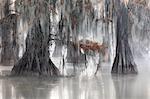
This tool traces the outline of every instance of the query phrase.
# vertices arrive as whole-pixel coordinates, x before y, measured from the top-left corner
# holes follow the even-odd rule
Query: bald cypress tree
[[[49,42],[51,39],[50,35],[51,29],[50,13],[48,8],[49,4],[48,1],[44,0],[34,0],[34,2],[28,2],[31,4],[29,5],[24,5],[27,7],[23,10],[25,15],[27,15],[28,16],[23,16],[22,18],[26,21],[30,22],[31,28],[29,28],[28,33],[26,40],[26,50],[22,57],[14,66],[12,70],[12,75],[38,75],[51,76],[55,76],[59,75],[59,71],[55,65],[53,63],[49,57],[49,52],[48,48],[49,46]],[[30,11],[30,5],[34,5],[34,9]],[[34,16],[30,16],[31,13]],[[25,3],[27,2],[22,2]]]
[[[116,12],[116,16],[114,17],[117,17],[116,34],[117,43],[116,48],[116,54],[113,65],[112,70],[111,72],[114,73],[124,74],[133,73],[137,73],[138,71],[137,72],[137,67],[134,61],[134,60],[130,47],[128,38],[128,34],[132,31],[129,31],[128,22],[129,22],[128,9],[124,3],[119,0],[115,0],[115,7],[117,7]]]

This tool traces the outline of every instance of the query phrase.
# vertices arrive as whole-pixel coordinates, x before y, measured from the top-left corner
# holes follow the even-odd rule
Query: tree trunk
[[[116,33],[117,43],[116,50],[116,54],[113,65],[112,69],[112,73],[126,74],[131,73],[137,73],[138,71],[137,72],[137,67],[134,61],[132,53],[129,45],[128,38],[128,33],[130,33],[128,26],[129,17],[128,16],[128,10],[124,3],[119,0],[117,0],[116,3],[118,8],[116,13],[117,17],[117,22],[116,31],[117,35]]]
[[[15,14],[9,14],[11,15],[7,15],[5,18],[1,19],[0,23],[0,27],[1,31],[0,30],[2,37],[2,44],[1,48],[2,46],[1,57],[1,64],[6,65],[11,65],[15,62],[16,62],[18,58],[17,55],[18,57],[18,53],[17,49],[18,51],[17,36],[17,31],[16,33],[17,27],[16,28],[17,24],[17,15]]]
[[[23,56],[19,61],[13,68],[12,71],[12,75],[39,75],[50,76],[54,76],[59,75],[59,71],[52,62],[50,58],[49,57],[49,52],[48,48],[49,44],[49,32],[43,31],[41,23],[42,21],[38,18],[39,19],[35,19],[32,27],[30,32],[28,34],[26,41],[26,51]],[[48,29],[43,26],[50,24],[45,24],[42,26],[46,29]]]

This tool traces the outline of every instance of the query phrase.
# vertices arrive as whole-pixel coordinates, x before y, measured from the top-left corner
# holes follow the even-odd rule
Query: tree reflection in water
[[[150,93],[149,95],[150,87],[150,81],[148,75],[140,74],[142,75],[131,75],[119,76],[115,75],[111,76],[111,74],[102,72],[97,75],[98,76],[92,77],[83,76],[81,77],[70,77],[48,78],[18,77],[6,77],[0,78],[0,99],[143,99],[150,99]]]

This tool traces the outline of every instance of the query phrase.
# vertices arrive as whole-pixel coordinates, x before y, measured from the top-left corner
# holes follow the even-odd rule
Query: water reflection
[[[98,76],[98,77],[89,78],[85,77],[81,78],[78,77],[70,78],[61,79],[61,80],[58,86],[54,88],[51,92],[50,99],[115,99],[115,94],[111,91],[114,90],[113,84],[111,79],[108,80],[108,82],[104,78],[104,80],[103,82],[102,76]],[[104,84],[105,81],[106,82],[107,83]]]
[[[148,75],[144,75],[145,74],[141,75],[134,75],[118,76],[112,76],[114,85],[115,86],[116,98],[117,99],[150,99],[150,81]]]
[[[104,74],[100,74],[96,77],[93,77],[89,78],[85,76],[83,77],[77,77],[55,78],[45,79],[47,78],[30,78],[24,77],[16,78],[18,77],[8,78],[9,77],[0,78],[0,99],[143,99],[150,99],[150,81],[146,75],[142,75],[134,76],[136,75],[120,76],[111,76],[110,74],[102,73]]]
[[[45,79],[43,80],[36,78],[4,78],[0,79],[0,99],[99,99],[101,96],[101,99],[116,99],[111,96],[114,96],[111,90],[115,90],[114,89],[111,79],[110,78],[107,82],[105,78],[103,82],[102,76],[98,76],[98,77],[89,78],[85,77],[81,78],[77,77],[67,78],[62,78],[46,80]]]
[[[0,79],[0,89],[3,89],[0,91],[0,95],[1,97],[0,99],[51,99],[49,97],[50,90],[51,91],[56,85],[58,80],[54,79],[48,80],[36,78],[2,78],[4,79]]]
[[[116,76],[112,76],[114,85],[115,86],[116,98],[117,99],[139,99],[132,96],[134,96],[133,92],[134,86],[134,85],[136,81],[136,76],[134,75],[127,76],[129,75],[121,76],[114,75]]]

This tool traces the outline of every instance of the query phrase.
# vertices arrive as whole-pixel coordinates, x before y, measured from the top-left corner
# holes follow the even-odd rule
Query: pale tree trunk
[[[137,73],[138,71],[137,72],[137,67],[134,61],[132,53],[130,47],[128,39],[128,34],[130,33],[128,25],[129,24],[128,9],[123,2],[120,1],[122,0],[116,0],[115,3],[116,8],[117,6],[116,13],[117,20],[116,31],[117,41],[116,50],[116,54],[113,65],[112,70],[111,72],[114,73],[124,74],[133,73]]]

